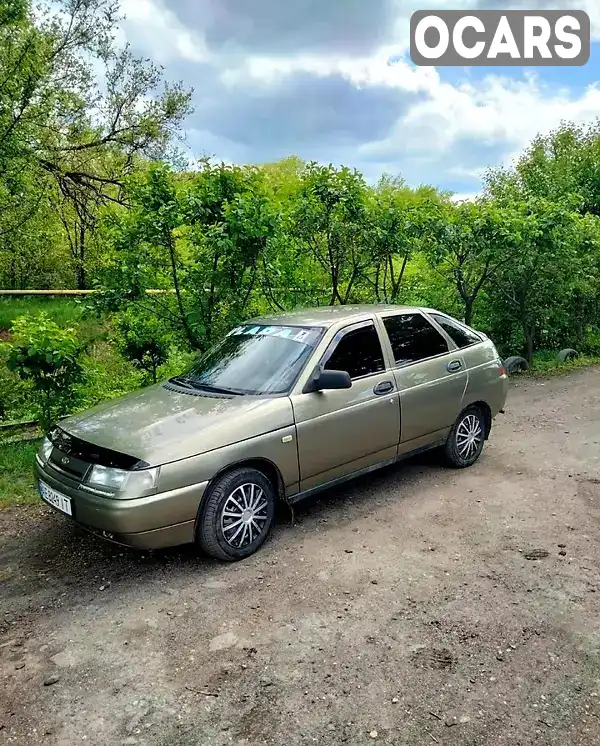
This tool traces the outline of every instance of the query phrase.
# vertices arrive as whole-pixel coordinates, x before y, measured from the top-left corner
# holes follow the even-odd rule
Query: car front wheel
[[[484,415],[479,407],[471,406],[462,412],[453,426],[446,442],[444,450],[447,462],[452,466],[459,468],[467,468],[476,462],[480,456],[484,445],[486,424]]]
[[[267,538],[273,523],[275,511],[275,492],[271,483],[262,472],[251,468],[239,468],[226,473],[216,481],[203,501],[198,519],[197,532],[197,541],[201,548],[208,554],[218,559],[229,561],[241,560],[257,551]]]

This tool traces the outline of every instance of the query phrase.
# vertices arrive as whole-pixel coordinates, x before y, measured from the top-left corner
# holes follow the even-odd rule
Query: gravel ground
[[[0,743],[70,746],[74,744],[170,746],[393,744],[399,745],[600,744],[600,368],[540,382],[527,380],[512,384],[506,415],[499,417],[480,462],[466,472],[443,469],[432,455],[366,477],[297,508],[295,526],[282,511],[271,540],[252,558],[232,566],[197,557],[191,549],[140,554],[103,544],[42,507],[0,512]]]

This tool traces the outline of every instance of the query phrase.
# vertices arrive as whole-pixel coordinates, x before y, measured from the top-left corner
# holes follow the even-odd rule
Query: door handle
[[[462,365],[461,361],[457,360],[456,360],[449,362],[446,367],[447,371],[450,372],[455,372],[461,369]]]
[[[394,388],[394,384],[390,381],[382,381],[374,387],[373,391],[377,395],[384,395],[390,393]]]

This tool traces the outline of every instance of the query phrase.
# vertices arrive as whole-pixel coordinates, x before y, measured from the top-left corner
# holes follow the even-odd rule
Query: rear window
[[[397,315],[386,317],[383,320],[392,348],[396,365],[403,365],[427,359],[448,352],[448,344],[442,336],[424,316],[419,313]]]
[[[459,348],[464,348],[482,341],[481,337],[467,327],[454,320],[442,315],[434,314],[430,314],[433,319],[438,323]]]

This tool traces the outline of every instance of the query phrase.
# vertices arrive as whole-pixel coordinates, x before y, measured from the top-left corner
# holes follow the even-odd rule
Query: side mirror
[[[304,393],[328,390],[333,390],[348,389],[352,387],[352,383],[351,378],[348,372],[339,370],[325,370],[317,368],[310,380],[305,387]]]

